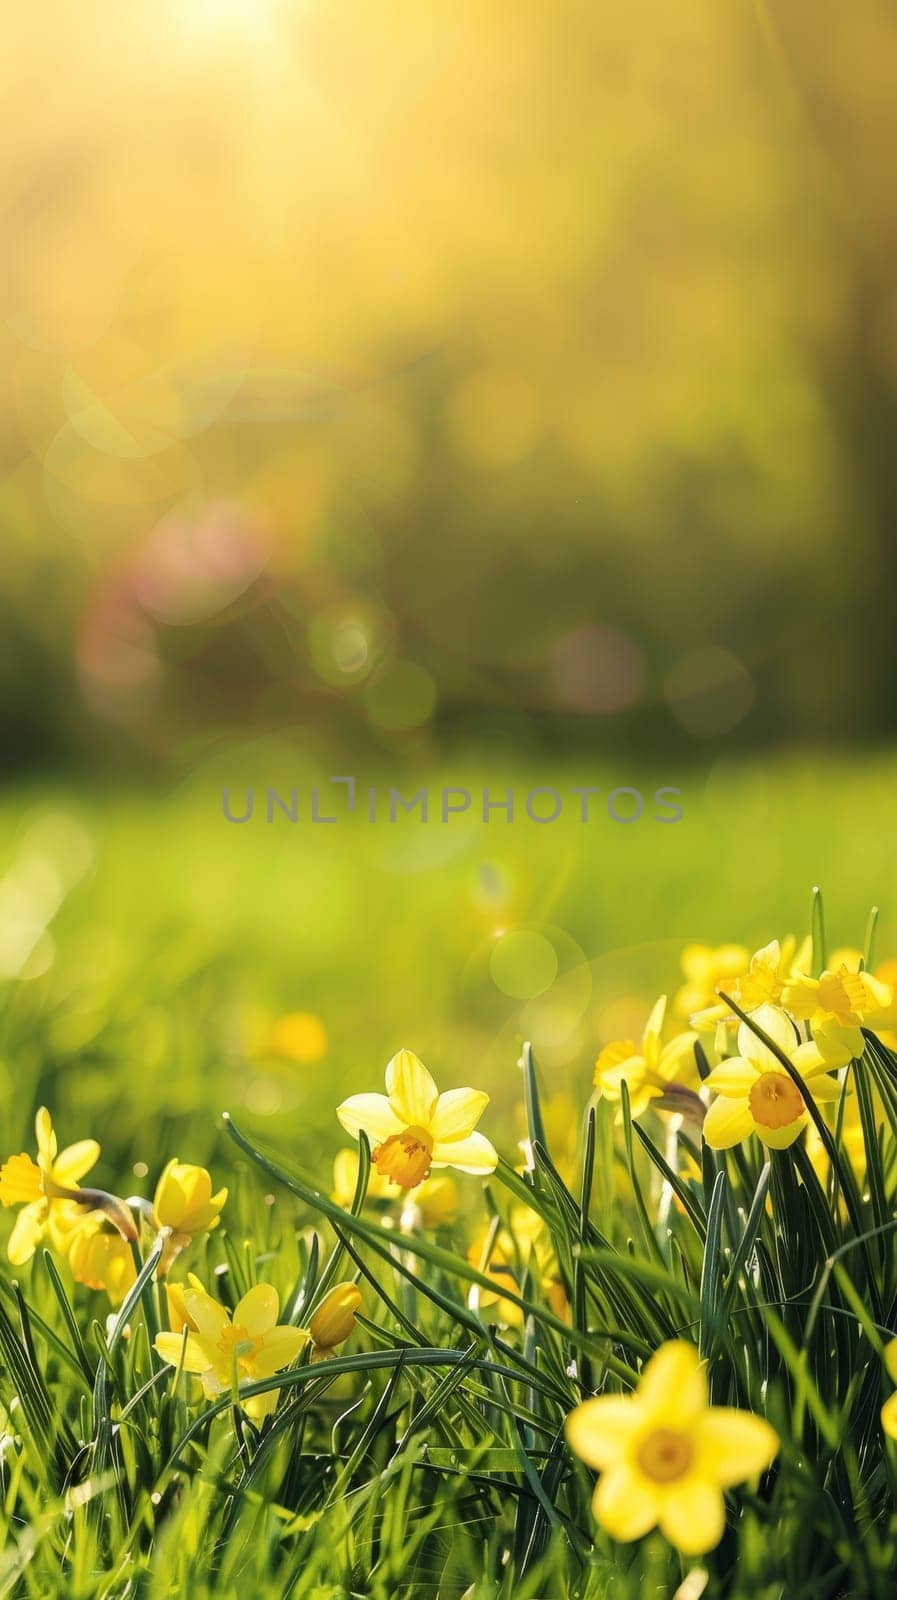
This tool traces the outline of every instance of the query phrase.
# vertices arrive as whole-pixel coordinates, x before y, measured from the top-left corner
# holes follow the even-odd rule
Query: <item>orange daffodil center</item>
[[[750,1088],[748,1097],[750,1111],[756,1123],[771,1129],[778,1129],[789,1126],[804,1114],[805,1108],[804,1100],[792,1079],[780,1072],[765,1072],[760,1075]]]
[[[666,1538],[686,1556],[704,1555],[720,1541],[725,1525],[724,1489],[759,1475],[774,1459],[780,1441],[766,1420],[736,1408],[710,1406],[704,1368],[694,1347],[680,1340],[663,1345],[647,1364],[636,1394],[628,1396],[606,1395],[584,1402],[567,1417],[566,1434],[572,1450],[601,1474],[593,1498],[593,1512],[600,1526],[618,1541],[636,1540],[658,1525]]]
[[[371,1141],[374,1164],[379,1174],[406,1190],[416,1188],[432,1168],[449,1167],[481,1175],[494,1171],[498,1161],[497,1153],[487,1137],[474,1130],[488,1102],[488,1095],[467,1087],[440,1093],[429,1071],[411,1051],[400,1050],[386,1068],[386,1094],[354,1094],[339,1106],[336,1114],[345,1130],[357,1139],[362,1130]]]
[[[399,1134],[393,1135],[374,1148],[373,1159],[377,1170],[384,1176],[406,1189],[414,1188],[425,1179],[430,1169],[433,1149],[433,1139],[427,1131],[419,1127],[411,1126]]]

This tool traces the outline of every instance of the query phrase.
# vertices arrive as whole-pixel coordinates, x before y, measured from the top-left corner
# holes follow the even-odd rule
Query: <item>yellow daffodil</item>
[[[827,970],[816,979],[803,975],[796,977],[784,987],[782,1002],[798,1020],[810,1022],[813,1038],[830,1067],[836,1067],[862,1055],[864,1046],[861,1029],[864,1024],[873,1028],[879,1023],[886,1025],[893,1020],[894,993],[891,986],[865,971],[853,969],[844,960],[836,970]]]
[[[131,1249],[118,1230],[111,1226],[104,1212],[94,1211],[81,1216],[68,1234],[66,1256],[76,1282],[93,1289],[105,1289],[113,1306],[119,1305],[136,1279],[136,1269]]]
[[[310,1320],[308,1329],[313,1345],[313,1360],[324,1360],[341,1344],[349,1338],[355,1327],[355,1318],[362,1305],[362,1295],[356,1283],[348,1282],[337,1285],[327,1293]]]
[[[716,1094],[703,1123],[703,1136],[712,1149],[727,1149],[755,1133],[765,1145],[782,1150],[795,1141],[809,1120],[804,1098],[775,1053],[764,1044],[746,1023],[740,1024],[737,1037],[738,1055],[723,1062],[710,1073],[705,1085]],[[783,1010],[766,1004],[756,1009],[751,1018],[784,1053],[807,1082],[815,1100],[835,1100],[841,1095],[841,1083],[827,1075],[828,1065],[812,1042],[799,1044],[794,1024]]]
[[[12,1265],[22,1265],[31,1258],[39,1242],[49,1233],[51,1237],[61,1202],[67,1199],[71,1202],[82,1178],[92,1169],[100,1155],[100,1145],[92,1139],[81,1140],[59,1152],[49,1111],[41,1106],[35,1117],[37,1162],[25,1153],[10,1156],[0,1169],[0,1201],[5,1206],[21,1205],[23,1209],[16,1220],[8,1244],[8,1254]]]
[[[156,1335],[155,1348],[162,1360],[176,1368],[183,1358],[184,1371],[199,1375],[207,1398],[215,1398],[236,1387],[270,1377],[292,1364],[309,1340],[307,1330],[277,1323],[280,1299],[274,1287],[264,1282],[253,1287],[239,1301],[232,1315],[207,1292],[197,1277],[191,1274],[173,1304],[181,1300],[188,1333],[173,1331]],[[277,1392],[252,1397],[244,1404],[248,1415],[259,1418],[269,1414],[276,1406]]]
[[[603,1048],[596,1061],[594,1083],[610,1101],[620,1102],[622,1082],[627,1084],[632,1115],[640,1116],[652,1101],[663,1096],[673,1083],[696,1087],[698,1079],[694,1050],[697,1034],[683,1031],[664,1045],[662,1035],[667,997],[661,996],[653,1007],[646,1025],[640,1047],[630,1040],[612,1042]]]
[[[890,1438],[897,1440],[897,1389],[884,1404],[881,1411],[881,1420],[884,1431]],[[897,1384],[897,1338],[890,1341],[885,1348],[884,1358],[887,1371],[893,1382]]]
[[[168,1162],[156,1186],[153,1204],[154,1219],[158,1227],[168,1227],[172,1232],[165,1246],[159,1268],[160,1275],[164,1275],[178,1254],[198,1235],[218,1226],[228,1191],[224,1187],[213,1195],[211,1176],[207,1170],[199,1166],[181,1162],[175,1158]]]
[[[807,937],[798,948],[796,937],[789,935],[783,941],[774,940],[752,953],[743,972],[732,979],[728,987],[725,978],[716,987],[733,998],[742,1010],[751,1011],[763,1004],[776,1004],[780,1002],[785,984],[792,978],[809,971],[812,954],[812,941]],[[738,1018],[725,1001],[719,1000],[690,1015],[690,1023],[703,1037],[721,1029],[725,1038],[735,1030]],[[720,1052],[726,1047],[722,1040],[718,1047]]]
[[[776,1432],[763,1418],[735,1408],[710,1406],[705,1371],[694,1347],[680,1340],[664,1344],[648,1363],[634,1396],[604,1396],[585,1401],[567,1417],[566,1432],[570,1448],[601,1475],[593,1497],[593,1512],[600,1526],[621,1543],[638,1539],[657,1526],[672,1545],[686,1556],[702,1555],[719,1544],[725,1526],[724,1490],[759,1475],[773,1460],[780,1444]]]
[[[694,943],[683,948],[680,959],[685,982],[675,995],[673,1002],[673,1011],[676,1016],[686,1020],[695,1013],[718,1004],[718,990],[734,982],[747,972],[750,959],[749,950],[744,946],[732,943],[716,946]]]
[[[402,1212],[403,1228],[407,1213],[407,1225],[430,1230],[453,1220],[457,1216],[459,1205],[458,1187],[450,1174],[442,1172],[403,1193],[404,1206]],[[334,1157],[332,1199],[345,1208],[350,1207],[354,1198],[360,1158],[356,1149],[342,1149]],[[373,1167],[369,1175],[366,1202],[394,1202],[397,1197],[396,1185],[385,1175]]]
[[[400,1050],[386,1068],[386,1096],[373,1093],[354,1095],[338,1106],[337,1115],[344,1129],[356,1138],[362,1130],[373,1142],[372,1156],[376,1170],[403,1189],[414,1189],[427,1177],[432,1167],[454,1167],[465,1172],[484,1174],[494,1171],[499,1158],[489,1139],[474,1130],[489,1100],[485,1093],[464,1087],[440,1094],[430,1073],[410,1050]]]

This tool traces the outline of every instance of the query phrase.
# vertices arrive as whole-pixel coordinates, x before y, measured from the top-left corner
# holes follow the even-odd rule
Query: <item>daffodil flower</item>
[[[119,1305],[136,1279],[136,1268],[133,1255],[129,1245],[118,1230],[110,1225],[105,1214],[100,1211],[92,1211],[79,1216],[67,1236],[65,1254],[76,1282],[97,1290],[105,1290],[113,1307]]]
[[[61,1219],[59,1209],[62,1202],[75,1200],[81,1180],[94,1166],[100,1155],[100,1145],[93,1139],[84,1139],[60,1151],[49,1111],[42,1106],[35,1115],[37,1162],[26,1153],[10,1156],[0,1169],[0,1201],[5,1206],[21,1205],[23,1209],[17,1218],[8,1242],[8,1257],[13,1265],[20,1266],[30,1260],[39,1242],[49,1233],[53,1243],[53,1224]]]
[[[440,1093],[430,1073],[410,1050],[400,1050],[386,1068],[386,1096],[374,1093],[353,1095],[339,1106],[336,1113],[344,1129],[356,1139],[362,1130],[373,1142],[372,1156],[376,1171],[404,1189],[413,1189],[427,1177],[431,1168],[452,1167],[465,1172],[484,1174],[494,1171],[499,1158],[489,1139],[474,1130],[490,1098],[485,1093],[464,1087]]]
[[[688,1086],[697,1083],[697,1069],[694,1051],[697,1035],[693,1032],[682,1032],[665,1044],[661,1041],[666,1007],[666,997],[662,996],[655,1003],[645,1028],[640,1049],[633,1040],[616,1041],[605,1046],[596,1060],[594,1083],[609,1100],[617,1103],[622,1099],[621,1086],[625,1082],[629,1092],[631,1114],[636,1117],[642,1114],[653,1100],[662,1097],[674,1082]]]
[[[229,1193],[225,1187],[213,1195],[211,1175],[203,1167],[181,1162],[175,1158],[168,1162],[159,1179],[153,1201],[154,1220],[158,1228],[168,1227],[171,1231],[159,1266],[159,1275],[164,1276],[177,1255],[197,1236],[218,1226],[221,1212]]]
[[[747,947],[736,944],[726,944],[719,946],[691,943],[682,950],[680,961],[685,982],[673,998],[673,1011],[677,1017],[688,1019],[695,1013],[718,1004],[717,993],[719,988],[734,982],[745,974],[749,966],[750,956]]]
[[[727,980],[725,974],[715,987],[730,994],[742,1010],[752,1011],[764,1004],[780,1003],[786,983],[808,971],[812,955],[812,941],[807,937],[798,948],[796,937],[789,935],[783,941],[773,940],[753,953],[742,972]],[[736,1028],[737,1018],[726,1002],[719,999],[690,1015],[690,1024],[702,1034],[712,1033],[721,1028],[726,1036]]]
[[[646,1365],[636,1394],[629,1396],[603,1396],[583,1402],[567,1417],[566,1436],[571,1449],[601,1475],[592,1502],[595,1519],[614,1539],[623,1542],[639,1539],[657,1525],[668,1541],[687,1557],[701,1555],[716,1547],[723,1535],[725,1523],[724,1490],[759,1475],[773,1461],[779,1446],[778,1434],[763,1418],[736,1408],[710,1406],[705,1370],[694,1347],[681,1340],[664,1344]]]
[[[208,1293],[197,1277],[191,1274],[177,1297],[169,1297],[169,1311],[183,1317],[182,1331],[158,1333],[154,1347],[163,1361],[177,1368],[182,1362],[185,1371],[199,1375],[207,1398],[215,1398],[245,1384],[270,1377],[290,1365],[306,1345],[310,1334],[304,1329],[278,1324],[279,1297],[273,1286],[264,1282],[253,1287],[240,1299],[232,1315]],[[244,1404],[248,1414],[257,1418],[269,1414],[276,1406],[276,1391],[252,1397]]]
[[[754,1133],[770,1148],[783,1149],[793,1144],[809,1121],[809,1114],[802,1094],[776,1054],[760,1040],[746,1022],[741,1024],[737,1033],[738,1055],[724,1061],[709,1074],[705,1084],[717,1097],[708,1109],[703,1126],[704,1140],[714,1149],[729,1149]],[[783,1010],[765,1004],[752,1013],[751,1020],[781,1049],[807,1083],[815,1100],[836,1100],[842,1093],[840,1081],[828,1075],[828,1065],[814,1042],[798,1043],[795,1026]]]
[[[785,986],[782,997],[783,1004],[799,1021],[809,1020],[814,1041],[830,1067],[837,1067],[863,1055],[862,1025],[886,1025],[894,1020],[894,994],[891,986],[865,971],[853,969],[843,960],[837,970],[827,970],[816,979],[803,975],[795,978]]]

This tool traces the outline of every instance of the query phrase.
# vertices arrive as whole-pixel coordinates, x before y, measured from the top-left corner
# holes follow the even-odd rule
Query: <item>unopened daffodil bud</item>
[[[218,1226],[228,1190],[223,1188],[213,1195],[211,1175],[201,1166],[181,1162],[175,1158],[167,1164],[157,1184],[153,1205],[154,1218],[157,1226],[171,1228],[171,1235],[165,1247],[159,1269],[160,1276],[164,1276],[177,1255],[198,1235]]]
[[[350,1336],[355,1326],[355,1317],[362,1304],[362,1294],[355,1283],[347,1282],[336,1286],[327,1293],[310,1320],[309,1329],[316,1354],[320,1357],[334,1349]]]

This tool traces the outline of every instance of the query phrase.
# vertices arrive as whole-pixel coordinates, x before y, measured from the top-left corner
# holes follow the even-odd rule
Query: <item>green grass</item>
[[[92,849],[38,947],[35,975],[4,983],[0,1017],[3,1153],[30,1148],[34,1106],[49,1104],[63,1142],[94,1134],[104,1146],[94,1180],[118,1193],[146,1192],[170,1155],[206,1163],[231,1189],[222,1226],[181,1259],[231,1306],[252,1281],[271,1281],[298,1322],[328,1279],[359,1277],[365,1319],[337,1358],[280,1375],[280,1409],[259,1433],[229,1403],[216,1410],[153,1361],[144,1319],[157,1315],[151,1284],[111,1327],[105,1295],[73,1285],[64,1261],[0,1271],[0,1491],[9,1534],[0,1561],[0,1595],[103,1600],[181,1596],[410,1597],[547,1600],[672,1596],[693,1565],[710,1573],[707,1593],[736,1599],[889,1595],[896,1472],[877,1417],[888,1390],[880,1349],[897,1325],[897,1266],[892,1233],[897,1062],[871,1045],[856,1078],[874,1085],[887,1112],[880,1142],[867,1130],[867,1182],[820,1186],[800,1147],[773,1156],[765,1204],[759,1146],[725,1158],[706,1150],[663,1209],[664,1133],[658,1118],[615,1133],[605,1104],[585,1122],[594,1056],[623,1004],[636,1019],[659,989],[676,987],[680,944],[692,939],[761,941],[806,927],[810,884],[823,883],[830,943],[861,944],[869,904],[882,901],[879,955],[897,953],[897,899],[889,814],[895,762],[834,765],[805,759],[662,779],[681,783],[687,816],[677,827],[431,825],[227,828],[212,773],[174,794],[7,793],[0,812],[6,862],[19,861],[18,898],[0,899],[7,922],[46,895],[46,881],[20,869],[37,855],[75,879],[77,837],[47,830],[47,813],[79,818]],[[684,1562],[658,1535],[621,1547],[596,1530],[589,1508],[593,1476],[566,1451],[562,1419],[585,1393],[631,1386],[646,1355],[679,1332],[707,1355],[714,1401],[765,1411],[783,1440],[779,1460],[760,1485],[732,1493],[724,1543],[703,1563]],[[483,1125],[505,1159],[489,1185],[463,1178],[460,1219],[409,1237],[383,1228],[383,1209],[330,1202],[330,1157],[342,1143],[333,1108],[349,1091],[381,1087],[384,1062],[403,1043],[418,1051],[444,1086],[473,1082],[493,1095]],[[469,1242],[492,1214],[519,1231],[521,1204],[541,1220],[573,1312],[568,1326],[522,1255],[512,1265],[520,1319],[478,1306]],[[529,1098],[530,1133],[562,1089],[583,1111],[572,1162],[565,1136],[551,1133],[526,1180],[513,1172],[527,1121],[519,1059],[522,1037],[533,1035],[540,1091]],[[554,984],[530,1000],[506,994],[493,978],[496,939],[519,928],[541,934],[558,959]],[[331,1042],[324,1062],[302,1067],[265,1050],[269,1021],[298,1008],[323,1017]],[[603,782],[581,771],[530,781]],[[613,781],[655,785],[630,770]]]

